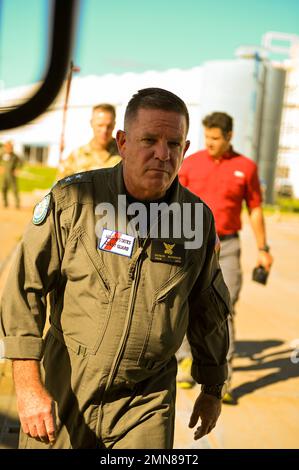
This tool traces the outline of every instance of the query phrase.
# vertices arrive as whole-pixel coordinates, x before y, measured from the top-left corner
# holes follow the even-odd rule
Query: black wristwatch
[[[270,248],[269,245],[265,244],[263,247],[259,248],[259,251],[263,251],[268,253],[270,252]]]
[[[211,385],[203,384],[201,387],[201,391],[206,394],[212,395],[219,399],[220,400],[223,398],[227,390],[227,384],[225,383],[221,383],[223,384],[215,384]]]

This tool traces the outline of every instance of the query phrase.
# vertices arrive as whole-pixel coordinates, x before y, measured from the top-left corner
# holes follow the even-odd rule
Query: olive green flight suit
[[[42,372],[46,387],[57,404],[59,433],[54,448],[171,448],[173,444],[176,362],[175,355],[187,330],[193,356],[192,374],[197,382],[211,384],[224,382],[227,376],[226,358],[228,347],[227,317],[229,310],[229,295],[223,280],[215,249],[215,234],[213,217],[209,208],[203,205],[203,243],[199,249],[185,249],[180,264],[151,260],[154,240],[136,237],[131,258],[97,248],[107,220],[97,209],[97,204],[109,201],[121,217],[122,209],[118,205],[118,195],[125,194],[121,163],[113,168],[87,172],[61,180],[52,190],[49,209],[43,221],[29,225],[20,245],[1,304],[1,323],[5,358],[30,358],[42,361]],[[190,203],[193,208],[200,199],[181,186],[176,178],[171,188],[171,202]],[[21,434],[20,447],[45,448],[50,446]],[[42,339],[46,316],[46,296],[50,292],[50,328],[45,339]],[[174,240],[173,245],[184,240]]]

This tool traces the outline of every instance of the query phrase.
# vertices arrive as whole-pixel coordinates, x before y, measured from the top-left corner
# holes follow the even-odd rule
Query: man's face
[[[221,128],[207,128],[205,127],[204,131],[206,147],[210,155],[214,158],[219,158],[229,149],[230,145],[230,141],[232,136],[232,132],[228,132],[226,136],[223,135]]]
[[[187,129],[185,117],[179,113],[152,109],[144,109],[140,108],[138,112],[136,118],[129,122],[127,127],[127,131],[118,131],[117,136],[117,141],[120,154],[123,160],[123,171],[125,184],[128,192],[137,199],[144,200],[157,199],[163,197],[175,178],[182,162],[184,155],[188,148],[190,143],[186,140]]]
[[[8,141],[4,143],[4,149],[5,153],[12,153],[13,149],[13,145],[12,142]]]
[[[112,133],[115,125],[115,121],[113,115],[109,112],[100,109],[94,111],[92,117],[91,122],[91,126],[93,130],[94,136],[97,143],[105,148],[112,139]]]

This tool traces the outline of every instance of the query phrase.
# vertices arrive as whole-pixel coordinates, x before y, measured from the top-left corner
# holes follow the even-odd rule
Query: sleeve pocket
[[[204,335],[205,336],[214,332],[216,328],[221,328],[223,324],[226,320],[230,311],[230,298],[228,290],[223,279],[222,272],[218,270],[209,288],[202,292],[197,299],[200,316],[200,327]]]
[[[230,296],[228,289],[224,281],[223,276],[221,270],[218,270],[216,274],[212,283],[213,292],[214,294],[214,300],[217,304],[218,308],[220,309],[226,319],[231,309],[231,305]]]

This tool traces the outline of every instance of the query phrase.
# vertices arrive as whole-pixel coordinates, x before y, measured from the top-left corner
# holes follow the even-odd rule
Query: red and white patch
[[[99,249],[124,256],[131,257],[132,252],[135,238],[134,237],[120,232],[104,229],[100,241],[99,239],[98,247]]]

